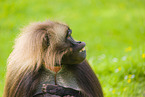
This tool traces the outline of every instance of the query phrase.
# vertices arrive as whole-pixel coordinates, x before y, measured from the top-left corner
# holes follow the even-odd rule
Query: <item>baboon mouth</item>
[[[86,57],[86,53],[85,46],[86,45],[85,42],[76,42],[76,43],[73,48],[73,51],[63,56],[62,63],[63,64],[78,64],[82,62]]]
[[[73,48],[74,52],[81,52],[85,51],[85,44],[86,46],[85,42],[80,42],[74,45],[76,46]]]
[[[78,52],[84,52],[85,51],[85,47],[84,47]]]

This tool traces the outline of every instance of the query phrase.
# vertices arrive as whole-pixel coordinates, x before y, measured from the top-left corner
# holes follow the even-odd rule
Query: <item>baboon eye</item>
[[[67,30],[67,34],[66,38],[69,38],[71,36],[72,30],[70,29]]]

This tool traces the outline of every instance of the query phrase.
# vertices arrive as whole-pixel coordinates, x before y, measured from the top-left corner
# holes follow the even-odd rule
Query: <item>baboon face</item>
[[[56,22],[50,22],[52,23],[51,26],[48,31],[48,39],[44,39],[49,41],[49,44],[48,49],[53,49],[53,51],[52,52],[57,54],[56,60],[57,58],[58,60],[58,55],[61,55],[61,53],[64,53],[62,57],[61,64],[77,64],[82,62],[86,57],[86,51],[84,47],[85,47],[85,43],[80,41],[76,41],[72,38],[71,33],[72,35],[72,31],[67,25]]]
[[[62,64],[77,64],[82,62],[86,57],[85,43],[80,41],[76,41],[72,38],[71,33],[72,35],[72,30],[68,27],[66,31],[65,41],[67,45],[68,43],[68,48],[71,48],[72,50],[68,52],[63,56],[62,60]]]

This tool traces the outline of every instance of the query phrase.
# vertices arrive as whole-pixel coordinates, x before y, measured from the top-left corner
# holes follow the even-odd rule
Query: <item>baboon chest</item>
[[[80,90],[79,86],[78,85],[75,77],[73,73],[66,68],[64,67],[62,67],[62,68],[57,74],[54,72],[50,70],[44,70],[46,71],[42,73],[42,76],[40,82],[38,86],[37,91],[41,91],[43,86],[43,84],[56,85],[63,86],[64,87],[71,88],[76,90]]]

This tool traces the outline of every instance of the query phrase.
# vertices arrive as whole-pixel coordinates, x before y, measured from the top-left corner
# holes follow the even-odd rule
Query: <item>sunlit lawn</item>
[[[6,62],[7,58],[12,50],[12,45],[14,44],[14,40],[20,31],[19,29],[31,22],[39,21],[43,21],[48,19],[53,20],[58,20],[67,23],[73,31],[73,37],[78,40],[86,41],[87,58],[92,67],[99,79],[102,85],[105,97],[141,97],[145,96],[145,0],[111,0],[107,1],[103,0],[99,1],[91,0],[51,0],[35,0],[31,1],[27,0],[24,1],[20,0],[10,1],[6,1],[0,1],[0,95],[2,95],[4,86],[4,81],[6,69]]]

